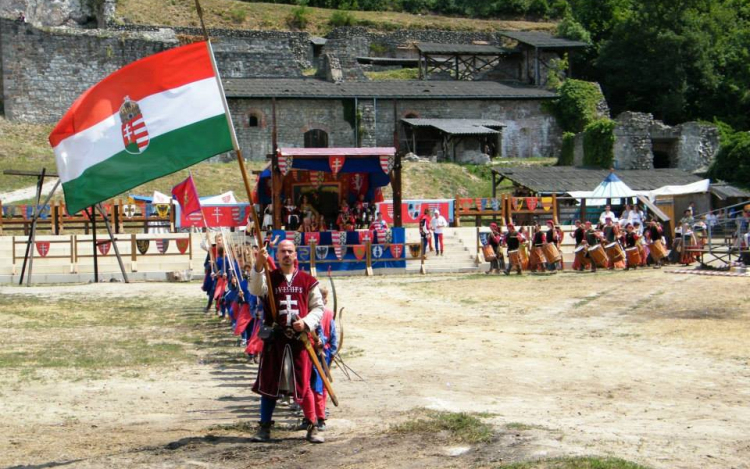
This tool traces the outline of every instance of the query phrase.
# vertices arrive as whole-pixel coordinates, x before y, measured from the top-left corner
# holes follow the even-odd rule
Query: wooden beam
[[[36,171],[14,170],[10,169],[5,171],[4,169],[3,174],[7,175],[22,176],[26,176],[41,177],[44,171]],[[54,173],[48,173],[44,172],[45,177],[60,177]]]

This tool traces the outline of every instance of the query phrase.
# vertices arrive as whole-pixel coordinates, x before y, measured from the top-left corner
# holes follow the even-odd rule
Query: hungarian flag
[[[188,216],[193,213],[201,210],[201,205],[195,184],[191,174],[187,179],[172,188],[172,195],[177,201],[180,206],[184,216]]]
[[[86,91],[76,100],[51,133],[49,139],[54,151],[68,209],[73,213],[149,181],[177,171],[216,155],[233,149],[228,116],[225,111],[222,94],[214,67],[208,42],[199,42],[153,55],[123,67]]]

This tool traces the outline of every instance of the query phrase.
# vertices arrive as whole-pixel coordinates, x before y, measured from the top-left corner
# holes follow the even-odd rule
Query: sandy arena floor
[[[303,442],[303,432],[275,431],[272,444],[249,444],[249,428],[257,419],[257,398],[249,390],[256,368],[245,360],[225,324],[200,312],[203,300],[199,284],[115,284],[24,288],[2,287],[0,295],[45,295],[103,300],[114,295],[146,296],[162,302],[177,297],[195,298],[195,306],[183,312],[205,320],[205,333],[213,348],[195,347],[195,361],[174,365],[111,370],[95,378],[60,378],[51,371],[47,379],[27,380],[14,368],[0,368],[0,467],[251,467],[261,463],[266,467],[483,467],[556,456],[611,455],[656,468],[750,468],[750,281],[746,278],[719,278],[668,274],[661,270],[589,274],[565,273],[554,276],[415,276],[336,279],[340,307],[344,306],[344,353],[348,364],[367,380],[348,381],[334,369],[334,384],[342,406],[332,408],[326,445],[314,446]],[[444,435],[393,435],[388,426],[410,419],[418,408],[480,413],[495,429],[495,439],[487,445],[458,445]],[[278,425],[295,421],[287,410],[279,408]],[[19,330],[0,326],[0,337],[17,334]],[[154,330],[154,334],[169,336],[170,330]]]

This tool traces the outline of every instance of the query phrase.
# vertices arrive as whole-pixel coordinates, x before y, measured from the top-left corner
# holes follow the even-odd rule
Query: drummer
[[[582,225],[580,220],[575,220],[574,225],[576,228],[573,235],[575,240],[575,245],[576,251],[580,247],[584,240],[585,236],[585,231]],[[573,262],[573,270],[579,270],[581,266],[577,258]]]
[[[522,234],[517,231],[513,223],[509,222],[506,226],[507,228],[507,232],[504,237],[503,243],[507,246],[508,252],[508,263],[504,270],[504,274],[509,276],[511,269],[515,269],[518,275],[522,275],[521,257],[517,256],[513,259],[509,253],[515,251],[520,254],[520,244],[525,240]]]
[[[662,233],[657,224],[656,220],[652,219],[649,223],[648,227],[645,230],[645,236],[648,241],[649,251],[653,253],[653,249],[650,246],[656,242],[662,240]],[[654,260],[653,255],[649,254],[649,257],[654,265],[654,268],[660,268],[663,262],[663,258],[658,261]]]
[[[613,219],[608,216],[605,220],[605,224],[602,230],[604,235],[604,239],[607,245],[617,242],[620,234],[620,230],[618,225],[613,223]],[[610,259],[608,269],[612,270],[616,268],[624,268],[625,266],[624,261],[618,261],[616,262],[612,259]]]
[[[559,251],[559,235],[557,230],[552,220],[548,220],[546,223],[548,229],[546,233],[545,238],[546,243],[553,244]],[[562,262],[562,255],[561,258],[557,263],[552,262],[548,262],[547,265],[548,270],[555,272],[558,268],[558,262],[561,266]]]
[[[625,245],[626,249],[637,248],[637,242],[640,237],[636,231],[634,225],[628,222],[625,228],[626,232],[625,237]],[[636,269],[638,265],[637,264],[631,265],[630,258],[626,255],[626,266],[625,270]]]
[[[529,269],[533,272],[537,270],[543,272],[545,269],[546,264],[545,259],[541,251],[545,242],[545,235],[537,221],[533,228],[532,251]]]
[[[584,242],[590,247],[598,246],[600,240],[599,235],[592,225],[591,221],[585,221],[585,238]],[[595,261],[587,251],[586,257],[589,259],[592,272],[596,272],[597,267]],[[580,269],[583,270],[584,266],[580,266]]]

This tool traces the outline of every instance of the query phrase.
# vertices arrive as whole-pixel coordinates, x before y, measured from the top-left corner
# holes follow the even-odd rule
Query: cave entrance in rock
[[[653,166],[655,169],[676,168],[677,166],[676,144],[677,140],[675,139],[652,139]]]

